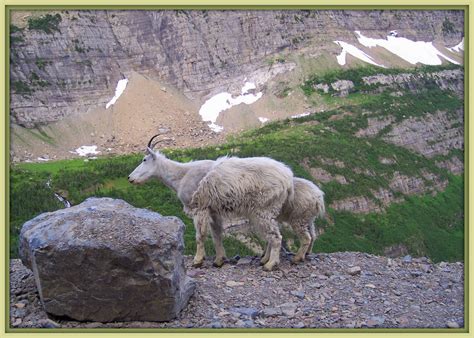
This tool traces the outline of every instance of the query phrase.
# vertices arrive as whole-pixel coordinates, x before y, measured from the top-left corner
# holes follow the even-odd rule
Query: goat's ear
[[[156,159],[156,155],[154,151],[149,147],[147,147],[146,152],[148,154],[152,155],[153,159]]]

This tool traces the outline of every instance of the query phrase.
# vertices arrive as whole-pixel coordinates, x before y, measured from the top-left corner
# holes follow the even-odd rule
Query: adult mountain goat
[[[261,259],[265,270],[272,270],[279,262],[279,254],[281,246],[281,236],[276,219],[280,213],[285,202],[292,199],[294,192],[292,171],[285,165],[269,158],[261,157],[246,158],[224,157],[215,161],[207,160],[181,163],[170,160],[158,152],[153,151],[152,141],[159,135],[155,135],[149,141],[147,147],[147,153],[142,162],[128,177],[129,181],[134,184],[141,184],[151,178],[157,178],[177,193],[178,197],[183,204],[185,212],[193,219],[196,230],[196,240],[197,248],[193,264],[197,266],[201,265],[205,257],[204,242],[207,226],[210,225],[211,232],[216,250],[216,257],[214,264],[220,267],[225,261],[225,251],[222,243],[223,225],[223,219],[230,217],[236,217],[247,218],[256,226],[262,227],[267,235],[268,245],[268,254]]]
[[[209,223],[216,248],[216,265],[222,265],[225,256],[225,252],[222,243],[222,228],[223,219],[234,218],[247,218],[254,227],[260,227],[268,242],[266,255],[261,260],[265,270],[269,271],[278,265],[282,239],[277,219],[285,202],[293,199],[294,192],[292,171],[282,163],[265,157],[240,158],[232,157],[225,157],[217,160],[209,172],[199,183],[197,189],[192,196],[191,207],[203,221]]]

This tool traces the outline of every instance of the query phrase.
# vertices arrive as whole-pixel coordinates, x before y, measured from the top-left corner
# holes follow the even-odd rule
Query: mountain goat
[[[274,222],[276,210],[281,208],[275,221],[288,223],[300,239],[300,247],[292,262],[296,263],[304,260],[306,254],[311,252],[316,235],[314,227],[315,217],[323,217],[325,212],[324,201],[324,193],[313,183],[302,178],[292,177],[293,189],[288,184],[287,179],[293,175],[285,165],[268,158],[250,158],[244,159],[224,157],[216,161],[205,160],[182,163],[170,160],[160,153],[153,151],[152,142],[157,134],[148,143],[145,159],[128,177],[132,184],[141,184],[151,178],[156,178],[176,192],[186,214],[193,218],[196,231],[196,254],[192,265],[201,266],[205,257],[204,242],[207,232],[209,225],[217,251],[215,265],[220,266],[224,263],[225,251],[222,244],[222,220],[226,217],[238,215],[249,219],[254,227],[264,225],[264,230],[270,229],[269,234],[271,238],[268,242],[261,263],[267,264],[273,251],[273,261],[264,268],[271,269],[279,262],[275,256],[279,251],[281,237],[279,231],[275,231]],[[217,183],[215,171],[205,179],[213,182],[215,190],[214,195],[220,195],[221,208],[209,208],[212,202],[207,200],[206,204],[198,203],[198,196],[194,194],[200,186],[201,180],[215,168],[221,173],[226,172],[231,179]],[[262,180],[266,182],[268,195],[260,184]],[[199,189],[201,196],[203,191],[211,187],[208,185]],[[244,191],[241,186],[253,188]],[[263,204],[264,214],[259,211]],[[286,179],[281,179],[282,171]],[[278,190],[282,191],[282,195],[278,196]],[[286,197],[282,206],[278,207]],[[213,195],[208,191],[207,196]],[[255,200],[260,200],[256,205]],[[282,190],[282,186],[288,188]],[[269,209],[264,205],[270,205]],[[267,221],[268,217],[273,221]]]
[[[128,177],[129,183],[140,184],[151,178],[157,178],[170,188],[176,192],[184,207],[185,213],[192,217],[196,231],[196,254],[192,265],[198,266],[202,264],[205,255],[204,242],[207,227],[209,224],[216,249],[216,258],[213,265],[220,266],[224,263],[225,251],[222,242],[223,227],[222,222],[224,218],[236,216],[249,219],[255,226],[263,227],[268,237],[269,248],[268,255],[262,258],[265,270],[270,270],[278,264],[281,245],[281,236],[276,218],[280,213],[284,203],[293,196],[293,173],[287,166],[270,158],[260,157],[247,158],[223,157],[216,161],[208,160],[181,163],[170,160],[158,152],[153,151],[152,141],[159,135],[154,135],[147,144],[146,155],[142,162]]]
[[[281,236],[277,219],[285,202],[292,199],[294,192],[292,171],[282,163],[266,157],[239,158],[234,157],[225,157],[217,160],[207,175],[200,181],[191,201],[191,208],[197,212],[210,226],[216,250],[216,256],[215,265],[219,266],[223,264],[225,253],[222,243],[222,223],[225,218],[247,218],[253,226],[261,228],[267,237],[268,249],[261,261],[264,266],[264,270],[271,271],[279,262],[279,257],[281,246]]]
[[[280,214],[277,219],[279,222],[283,222],[289,224],[295,232],[299,239],[300,243],[299,249],[293,259],[294,263],[303,261],[306,255],[312,252],[313,245],[316,238],[316,233],[314,223],[316,218],[323,218],[325,214],[324,193],[312,182],[305,179],[294,177],[293,181],[294,185],[294,198],[286,201]],[[268,255],[269,246],[267,245],[264,256]]]

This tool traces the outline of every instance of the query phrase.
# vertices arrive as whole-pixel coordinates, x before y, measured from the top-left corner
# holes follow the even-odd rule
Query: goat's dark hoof
[[[202,267],[203,263],[203,261],[199,262],[193,262],[192,267],[194,268],[198,268]]]
[[[294,256],[292,260],[291,258],[291,264],[295,265],[302,264],[304,262],[304,258],[298,259],[297,260]]]
[[[273,264],[271,265],[267,263],[263,266],[263,270],[269,272],[277,269],[278,268],[278,264]]]
[[[222,258],[224,259],[215,260],[213,263],[213,266],[218,268],[222,267],[225,263],[226,262],[226,258]]]

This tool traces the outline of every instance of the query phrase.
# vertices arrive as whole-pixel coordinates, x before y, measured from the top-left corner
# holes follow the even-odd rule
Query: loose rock
[[[281,259],[280,266],[287,274],[279,270],[265,273],[260,267],[258,257],[252,257],[252,263],[240,265],[225,264],[220,270],[212,266],[213,257],[207,257],[202,268],[192,269],[193,256],[185,256],[185,264],[189,273],[194,270],[204,273],[192,273],[196,281],[196,292],[178,317],[167,322],[138,321],[105,323],[99,322],[80,322],[64,318],[54,319],[63,328],[212,328],[237,328],[302,328],[333,328],[447,328],[450,321],[453,328],[464,326],[464,265],[460,263],[445,263],[441,269],[438,264],[432,264],[432,271],[413,278],[410,274],[411,269],[416,270],[419,264],[427,264],[424,260],[416,261],[414,257],[410,266],[402,262],[402,258],[392,258],[392,266],[387,268],[387,258],[353,252],[317,254],[314,259],[295,266],[286,258]],[[10,322],[12,326],[17,317],[23,321],[14,327],[42,328],[41,319],[47,319],[36,289],[33,273],[25,268],[19,260],[12,260],[10,267]],[[361,275],[350,276],[347,271],[356,265],[361,267]],[[13,305],[22,301],[19,297],[29,301],[21,310]],[[239,286],[227,287],[226,281],[245,283]],[[306,293],[304,299],[293,295],[292,290]],[[309,276],[305,278],[298,277],[299,270],[304,270]],[[319,279],[318,275],[324,275],[326,279]],[[376,289],[365,286],[372,284]],[[332,277],[327,279],[326,272]]]
[[[146,320],[161,321],[173,319],[185,306],[195,287],[194,281],[185,274],[183,256],[184,244],[183,240],[184,224],[175,217],[164,217],[148,210],[135,208],[123,201],[109,198],[90,198],[77,206],[39,215],[23,225],[20,236],[20,253],[23,263],[34,271],[36,286],[46,311],[57,316],[65,316],[83,321],[87,320],[100,322]]]
[[[354,266],[356,267],[352,267],[348,269],[348,274],[353,276],[356,275],[360,274],[361,272],[361,268],[358,266]]]
[[[446,326],[449,328],[460,328],[459,324],[456,322],[450,321],[448,322],[447,322]]]

